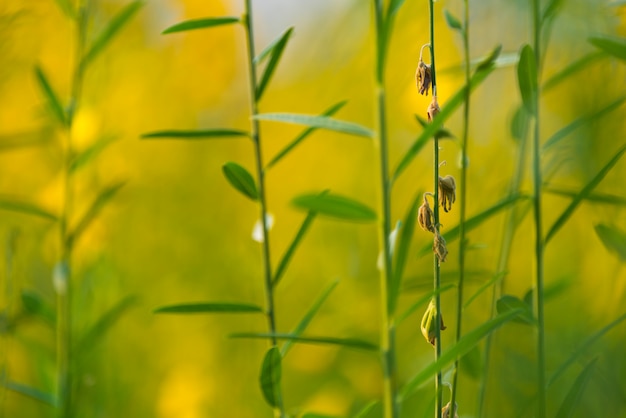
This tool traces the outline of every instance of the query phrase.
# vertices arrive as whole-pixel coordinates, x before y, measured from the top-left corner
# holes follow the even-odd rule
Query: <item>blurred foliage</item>
[[[267,341],[228,339],[231,332],[265,332],[262,316],[154,316],[155,307],[191,301],[244,301],[263,306],[260,245],[250,238],[258,207],[232,189],[220,171],[227,160],[253,167],[251,144],[244,139],[200,141],[140,141],[141,133],[164,129],[249,128],[247,77],[243,31],[234,25],[164,36],[161,31],[180,20],[213,16],[241,16],[242,1],[150,0],[95,60],[84,81],[83,101],[73,125],[77,151],[87,151],[104,139],[109,145],[76,178],[76,213],[84,213],[93,201],[93,191],[125,179],[125,185],[84,231],[74,251],[75,333],[87,339],[75,366],[78,383],[77,416],[194,417],[257,417],[270,415],[257,381]],[[39,65],[64,104],[69,97],[74,27],[55,1],[2,0],[0,10],[0,197],[16,197],[57,214],[61,204],[61,139],[55,133],[34,70]],[[261,111],[320,114],[337,102],[348,100],[335,117],[373,127],[374,50],[369,1],[254,1],[256,38],[260,50],[291,26],[296,27],[261,101]],[[626,161],[620,159],[593,191],[601,200],[587,196],[551,240],[546,253],[547,288],[555,288],[546,305],[548,377],[591,335],[623,314],[626,295],[624,259]],[[372,224],[349,224],[318,216],[276,289],[278,330],[293,330],[318,296],[338,277],[339,283],[308,327],[310,334],[378,341],[377,228]],[[53,220],[1,208],[0,235],[4,254],[0,275],[0,381],[16,381],[53,394],[55,361],[53,266],[60,250]],[[272,231],[272,260],[280,260],[306,215],[291,204],[294,196],[328,189],[376,207],[377,166],[370,141],[320,129],[267,172],[268,202],[276,223]],[[375,355],[337,347],[295,344],[281,365],[286,409],[349,417],[381,395],[380,365]],[[505,198],[519,149],[509,127],[521,102],[514,65],[502,65],[472,94],[468,212],[471,217]],[[624,144],[626,121],[623,103],[612,111],[583,123],[543,154],[550,187],[574,193],[546,193],[544,220],[549,227]],[[428,41],[427,2],[406,1],[396,18],[386,78],[392,168],[422,131],[413,114],[424,117],[429,98],[418,95],[413,77],[420,47]],[[549,416],[557,413],[574,384],[582,388],[574,416],[622,416],[626,410],[625,323],[590,344],[576,362],[549,388]],[[567,125],[620,99],[626,91],[626,63],[605,54],[582,62],[580,68],[542,94],[542,138],[547,139]],[[514,322],[498,330],[489,380],[486,416],[532,416],[534,344],[532,326]],[[556,17],[543,68],[544,81],[597,49],[586,40],[592,36],[626,37],[626,7],[623,2],[565,1]],[[502,43],[504,56],[514,56],[529,38],[528,1],[471,1],[471,52],[477,60]],[[439,102],[443,104],[462,86],[461,41],[445,24],[444,8],[460,17],[461,0],[439,0],[436,20]],[[468,296],[493,277],[504,219],[504,211],[470,232]],[[516,234],[503,291],[521,301],[530,289],[533,239],[530,216],[523,218]],[[418,315],[412,315],[397,329],[400,380],[404,383],[432,361],[431,348],[420,335]],[[393,220],[403,219],[418,190],[429,190],[432,156],[424,150],[393,185]],[[432,259],[416,255],[429,238],[416,232],[406,264],[405,287],[399,301],[399,313],[429,292]],[[0,417],[53,417],[51,407],[0,387]],[[459,415],[474,416],[480,355],[469,353],[460,380]],[[267,162],[295,138],[302,128],[263,120],[264,158]],[[97,34],[129,1],[95,0],[89,27]],[[490,292],[483,292],[464,312],[464,329],[472,330],[489,319]],[[434,402],[430,385],[406,401],[403,416],[427,416]],[[459,144],[453,139],[442,142],[443,173],[458,175]],[[443,284],[455,282],[457,242],[443,268]],[[442,294],[444,317],[454,318],[454,290]],[[461,128],[459,111],[445,126],[455,136]],[[443,215],[444,231],[458,224],[457,212]],[[444,348],[452,343],[453,332],[442,333]],[[530,191],[530,176],[524,175],[523,190]],[[367,417],[381,412],[374,406]]]

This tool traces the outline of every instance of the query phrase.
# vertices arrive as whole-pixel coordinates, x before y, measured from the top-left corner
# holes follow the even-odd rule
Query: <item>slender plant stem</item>
[[[436,316],[435,321],[435,335],[434,360],[437,361],[441,354],[441,300],[439,290],[441,281],[440,276],[440,262],[436,253],[434,256],[434,277],[433,281],[434,291],[436,292],[435,299]],[[437,135],[434,135],[434,209],[433,211],[436,234],[439,234],[440,225],[439,218],[439,189],[438,185],[439,173],[439,147]],[[430,28],[430,42],[431,62],[432,88],[433,100],[437,97],[436,71],[435,60],[434,11],[434,0],[429,0]],[[441,418],[443,404],[442,400],[443,396],[442,389],[442,373],[438,370],[435,381],[435,389],[436,393],[435,402],[435,418]]]
[[[377,47],[376,96],[376,104],[378,112],[378,146],[380,166],[380,181],[381,191],[379,212],[382,216],[378,234],[379,246],[382,250],[383,258],[383,265],[380,271],[381,319],[380,352],[383,375],[384,418],[395,418],[399,416],[399,408],[396,400],[397,384],[397,377],[395,362],[395,332],[394,315],[389,298],[389,290],[392,277],[392,268],[390,236],[391,228],[391,185],[389,175],[388,150],[388,144],[386,124],[386,111],[384,73],[384,47],[385,37],[383,0],[375,0],[375,14]]]
[[[470,110],[470,61],[469,38],[469,0],[464,0],[464,16],[463,33],[465,76],[465,83],[466,85],[463,115],[462,162],[460,182],[460,196],[459,251],[459,275],[457,299],[456,335],[455,337],[457,344],[462,335],[463,294],[464,289],[465,267],[466,230],[465,226],[466,220],[467,192],[467,174]],[[450,417],[454,416],[458,386],[458,379],[460,364],[460,360],[458,357],[455,362],[452,389],[450,412]]]
[[[265,191],[265,172],[263,164],[259,122],[252,117],[251,126],[251,134],[254,145],[258,184],[258,189],[263,240],[264,279],[266,298],[266,313],[269,332],[273,334],[276,333],[275,307],[274,304],[274,290],[272,280],[272,273],[270,253],[269,232],[267,222],[267,207]],[[245,26],[248,51],[247,58],[248,58],[250,98],[250,105],[251,117],[258,114],[257,80],[256,69],[254,62],[255,52],[252,9],[251,0],[246,0],[245,5],[245,17],[244,22]],[[282,393],[280,393],[278,399],[278,406],[274,408],[274,415],[281,418],[285,416]],[[277,347],[277,339],[272,336],[271,341],[271,347]]]
[[[535,225],[535,254],[536,262],[534,306],[538,323],[537,328],[537,361],[538,395],[538,407],[537,414],[538,418],[546,418],[546,387],[545,364],[544,303],[544,268],[543,264],[544,252],[544,245],[542,227],[542,198],[541,194],[542,180],[540,152],[540,89],[541,91],[539,71],[541,67],[541,43],[540,0],[533,0],[533,28],[534,48],[537,70],[537,78],[536,83],[538,91],[535,97],[535,117],[533,141],[533,201]]]

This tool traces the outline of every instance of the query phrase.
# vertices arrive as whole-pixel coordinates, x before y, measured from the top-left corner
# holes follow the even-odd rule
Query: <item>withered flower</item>
[[[416,71],[416,82],[419,93],[427,96],[432,80],[431,68],[430,65],[424,63],[420,56],[420,60]]]
[[[443,177],[439,176],[438,183],[438,195],[439,201],[445,212],[448,212],[451,208],[453,202],[454,204],[456,197],[456,186],[454,178],[450,175]]]
[[[441,236],[437,230],[434,233],[433,250],[440,262],[445,262],[448,252],[445,239]]]
[[[434,216],[427,199],[426,196],[429,193],[425,193],[423,199],[423,204],[419,207],[418,214],[418,222],[421,228],[426,231],[434,233],[435,229],[433,222]]]
[[[440,109],[437,100],[437,96],[434,95],[430,104],[427,109],[428,122],[429,121],[430,123],[440,111]]]
[[[450,407],[451,403],[449,401],[444,407],[442,410],[442,418],[450,418]],[[458,408],[458,404],[455,403],[454,412],[454,418],[458,418],[459,417],[457,412]]]
[[[422,319],[421,326],[421,330],[424,337],[430,344],[434,346],[436,341],[435,319],[437,315],[437,310],[434,301],[432,299]],[[442,331],[446,329],[443,321],[443,317],[440,315],[440,330]]]

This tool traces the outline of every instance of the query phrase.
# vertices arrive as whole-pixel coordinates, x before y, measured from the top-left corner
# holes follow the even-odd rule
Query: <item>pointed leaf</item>
[[[311,134],[319,128],[317,127],[310,127],[305,129],[301,134],[282,150],[268,163],[266,168],[268,169],[275,165],[305,139]],[[332,106],[319,116],[332,116],[339,110],[348,102],[342,101]]]
[[[282,359],[279,349],[275,346],[267,351],[262,365],[260,377],[260,384],[265,400],[273,407],[277,407],[282,404],[280,384],[281,378],[281,363]]]
[[[550,378],[547,386],[550,387],[588,348],[599,339],[626,319],[626,314],[624,314],[587,338],[585,340],[570,356],[565,362],[563,362]]]
[[[497,282],[503,280],[509,272],[505,272],[501,272],[493,275],[491,279],[482,285],[480,287],[472,296],[468,298],[463,307],[466,308],[481,294],[491,286]]]
[[[46,100],[49,110],[61,125],[66,125],[67,121],[67,117],[64,109],[58,96],[53,89],[42,69],[38,65],[35,69],[36,77],[40,88],[43,95]]]
[[[213,129],[209,130],[186,131],[176,130],[169,130],[152,132],[141,135],[141,138],[146,139],[173,139],[194,140],[215,139],[223,137],[249,137],[249,133],[244,131],[227,129]]]
[[[53,307],[46,303],[40,295],[33,291],[24,290],[21,294],[21,299],[24,310],[30,314],[39,316],[53,326],[56,322],[56,315]]]
[[[87,66],[107,45],[123,27],[138,11],[143,5],[143,1],[133,1],[127,5],[117,14],[110,20],[108,24],[96,38],[86,54],[85,55],[81,63],[83,67]]]
[[[282,42],[285,37],[289,38],[294,28],[290,27],[277,38],[263,49],[256,57],[254,57],[253,62],[256,66],[262,63],[270,56],[271,56],[275,49],[279,47],[278,44]],[[284,48],[284,45],[281,47]]]
[[[391,0],[389,6],[388,13],[388,17],[391,16],[395,16],[404,3],[406,1],[404,0]]]
[[[0,209],[7,210],[40,217],[46,219],[46,220],[57,221],[58,217],[54,214],[45,209],[44,209],[37,205],[29,202],[21,201],[12,197],[0,195]]]
[[[592,114],[583,116],[577,119],[568,125],[558,131],[545,142],[543,146],[543,150],[546,151],[561,141],[561,140],[580,127],[592,122],[596,119],[620,107],[626,100],[626,96],[622,96],[622,97],[603,108]]]
[[[573,416],[577,405],[583,397],[585,387],[590,378],[594,368],[597,358],[596,358],[587,365],[579,375],[573,384],[568,393],[557,413],[555,418],[569,418]]]
[[[305,125],[315,128],[321,128],[343,133],[372,138],[374,137],[374,131],[355,123],[338,120],[325,116],[316,116],[299,114],[283,113],[266,113],[253,116],[253,119]]]
[[[435,291],[431,291],[415,302],[401,315],[397,319],[397,323],[400,324],[405,320],[418,309],[422,306],[426,305],[433,297],[446,291],[452,289],[457,286],[453,284],[446,284],[448,285],[441,286]]]
[[[511,295],[504,295],[497,301],[496,305],[497,313],[501,315],[513,310],[520,310],[521,314],[512,321],[527,324],[536,324],[532,314],[531,306],[527,304],[523,301],[516,297]]]
[[[525,45],[520,52],[520,57],[517,71],[519,87],[523,103],[526,109],[531,115],[535,115],[537,110],[538,89],[537,80],[537,69],[534,51],[530,45]]]
[[[475,71],[477,75],[480,72],[486,71],[491,69],[495,67],[502,68],[508,66],[511,61],[511,58],[505,56],[501,57],[502,45],[498,43],[492,50],[480,63],[479,61]],[[514,58],[517,59],[517,57]]]
[[[236,17],[213,17],[211,18],[204,18],[185,21],[174,25],[169,27],[162,32],[162,34],[167,34],[180,32],[185,31],[208,28],[230,24],[240,22],[240,19]]]
[[[322,215],[328,216],[340,219],[361,222],[370,222],[376,220],[376,212],[367,206],[350,198],[329,193],[325,194],[312,194],[302,195],[292,200],[292,204],[301,209],[310,211],[314,211]]]
[[[621,60],[626,60],[626,38],[605,36],[595,37],[589,38],[589,42],[591,42],[594,46],[611,55]]]
[[[272,47],[271,54],[269,61],[257,86],[256,93],[256,101],[260,100],[265,90],[275,71],[289,39],[293,31],[293,27],[290,27],[287,31],[282,34]]]
[[[550,77],[543,85],[542,91],[546,91],[556,86],[573,75],[582,70],[587,70],[591,64],[606,57],[606,53],[602,51],[596,51],[591,53],[590,53],[577,60]]]
[[[262,313],[263,309],[260,307],[255,305],[244,303],[216,302],[200,302],[196,303],[189,303],[165,306],[155,309],[153,313],[162,314],[160,313],[171,314],[192,314],[215,313]]]
[[[309,211],[301,226],[289,247],[283,256],[274,274],[273,281],[273,286],[276,286],[282,277],[298,246],[301,241],[311,225],[317,214],[317,212],[313,211]]]
[[[445,9],[444,12],[445,19],[448,26],[452,29],[458,30],[462,30],[462,25],[460,21],[454,16],[453,16],[449,10]]]
[[[377,400],[372,400],[374,401],[371,401],[362,408],[353,418],[365,418],[373,409],[375,407],[381,402]]]
[[[511,123],[511,135],[515,140],[520,142],[526,138],[528,133],[529,126],[530,120],[530,116],[524,106],[520,105],[517,109],[514,115],[513,119]]]
[[[622,206],[626,205],[626,198],[610,194],[598,193],[591,193],[584,199],[591,202],[596,203],[609,204]],[[577,191],[569,190],[548,185],[544,187],[544,191],[548,193],[574,198],[578,193]]]
[[[469,351],[461,358],[460,363],[460,369],[470,377],[475,380],[479,380],[482,376],[483,364],[481,352],[479,346],[477,345]]]
[[[134,306],[138,298],[133,295],[129,295],[119,301],[115,304],[96,321],[85,333],[78,342],[76,352],[81,353],[95,345],[99,339],[103,337],[128,311],[132,307]]]
[[[553,224],[545,238],[546,245],[550,240],[560,229],[564,225],[574,212],[582,201],[586,198],[608,173],[619,160],[626,151],[626,146],[622,146],[614,156],[582,190],[578,194],[572,201],[570,204]]]
[[[314,344],[321,344],[336,345],[356,349],[360,349],[370,351],[378,351],[378,346],[372,343],[366,341],[350,338],[323,337],[303,336],[296,336],[292,334],[282,333],[237,333],[229,335],[232,338],[263,339],[291,340],[297,343]]]
[[[327,287],[310,308],[298,324],[290,334],[294,336],[299,337],[305,330],[315,315],[319,310],[330,294],[338,284],[337,279]],[[294,340],[287,340],[281,349],[281,353],[284,358],[294,343]]]
[[[393,270],[393,276],[389,288],[389,305],[390,313],[394,313],[400,292],[402,280],[408,257],[411,242],[414,234],[418,208],[422,198],[422,194],[418,193],[414,199],[406,214],[401,228],[399,232],[399,238],[397,248],[395,252],[395,264]]]
[[[4,382],[0,382],[0,385],[2,385],[6,388],[12,391],[20,394],[29,398],[50,406],[56,406],[56,399],[54,395],[29,386],[25,385],[15,382],[9,381]]]
[[[71,234],[68,238],[68,243],[71,247],[98,216],[102,210],[117,193],[126,183],[125,181],[111,184],[101,191],[92,204],[86,212],[73,230]]]
[[[471,350],[486,336],[501,326],[510,321],[523,311],[521,310],[514,310],[506,313],[507,314],[497,316],[464,335],[456,344],[449,349],[443,352],[437,361],[430,363],[408,382],[401,390],[399,394],[400,401],[404,400],[414,393],[421,384],[432,378],[435,374],[443,369],[456,359],[463,356]]]
[[[597,224],[595,228],[596,233],[606,248],[617,255],[621,262],[626,262],[626,233],[615,226],[610,226],[602,224]]]
[[[453,134],[448,130],[444,128],[441,128],[433,135],[438,139],[455,138]],[[414,115],[416,119],[421,126],[422,128],[426,128],[429,123],[426,119],[416,114],[417,115]]]
[[[243,167],[233,162],[227,162],[222,168],[224,176],[233,187],[244,195],[253,200],[258,200],[258,193],[255,181],[251,174]]]
[[[73,19],[76,17],[76,13],[70,0],[55,0],[55,1],[62,12],[68,17]]]
[[[555,17],[559,10],[561,8],[564,1],[562,0],[550,0],[550,2],[543,12],[542,23],[545,23],[546,21]]]
[[[392,181],[395,181],[414,159],[420,151],[437,132],[442,128],[443,124],[465,100],[465,90],[468,86],[464,86],[452,96],[442,108],[440,113],[434,119],[421,133],[410,148],[405,154],[393,172]],[[470,91],[472,91],[481,83],[482,83],[493,70],[492,66],[475,73],[470,80]]]
[[[85,166],[94,159],[111,144],[115,142],[116,138],[111,136],[101,139],[90,146],[80,153],[74,156],[70,164],[70,172],[72,173],[81,168]]]

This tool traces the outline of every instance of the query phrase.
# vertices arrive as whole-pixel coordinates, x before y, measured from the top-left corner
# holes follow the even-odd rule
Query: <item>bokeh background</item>
[[[181,301],[226,300],[264,304],[261,247],[250,238],[259,208],[228,186],[220,167],[233,160],[254,171],[253,148],[248,140],[141,141],[140,134],[160,129],[249,128],[245,33],[239,25],[161,36],[160,31],[183,19],[243,14],[243,1],[149,0],[89,69],[73,132],[77,150],[111,137],[114,143],[76,177],[76,210],[80,214],[103,186],[120,179],[128,182],[79,241],[74,254],[75,331],[85,330],[113,305],[130,295],[135,302],[103,337],[82,352],[76,370],[79,394],[77,417],[271,417],[258,386],[258,375],[267,342],[228,339],[232,332],[266,330],[262,316],[156,316],[154,308]],[[34,202],[53,212],[60,212],[62,187],[61,140],[35,80],[34,67],[40,65],[65,104],[69,96],[73,54],[74,27],[53,0],[3,0],[0,4],[0,194]],[[370,2],[351,0],[253,0],[256,48],[263,48],[290,26],[296,27],[279,67],[260,104],[260,111],[318,114],[341,99],[349,102],[335,117],[374,128],[374,43]],[[376,226],[317,218],[277,290],[277,320],[280,331],[293,329],[315,298],[334,280],[340,282],[310,326],[308,334],[378,340],[379,308]],[[546,250],[547,304],[548,371],[556,369],[584,339],[623,313],[626,294],[624,258],[604,246],[593,228],[600,223],[626,231],[626,211],[623,205],[584,202]],[[59,256],[58,229],[55,223],[4,209],[0,213],[0,241],[3,250],[0,305],[4,317],[20,319],[3,328],[0,358],[5,377],[54,394],[55,346],[53,319],[25,313],[22,292],[37,293],[54,312],[55,296],[50,275]],[[319,130],[267,174],[269,209],[276,219],[271,234],[272,260],[278,261],[306,215],[289,203],[298,194],[328,189],[377,207],[378,176],[373,141]],[[377,355],[337,347],[297,345],[284,360],[283,386],[288,410],[348,417],[381,395],[381,373]],[[509,128],[520,101],[514,64],[502,64],[472,96],[471,115],[468,214],[475,214],[506,197],[520,149]],[[430,98],[417,95],[414,74],[421,46],[428,42],[428,2],[410,0],[400,10],[390,48],[387,76],[391,162],[393,167],[421,131],[413,114],[424,115]],[[622,324],[594,343],[548,393],[553,414],[584,365],[597,356],[598,360],[576,416],[626,416],[626,325]],[[626,107],[621,107],[578,128],[544,158],[552,186],[579,191],[626,141]],[[526,407],[533,395],[534,338],[531,327],[511,323],[499,331],[493,349],[485,417],[532,416]],[[543,139],[577,118],[597,111],[626,93],[626,64],[607,55],[595,60],[542,97]],[[565,2],[553,28],[543,70],[544,80],[594,49],[587,37],[602,34],[626,37],[626,7],[622,1],[574,0]],[[478,59],[500,43],[510,59],[530,40],[529,1],[471,1],[471,56]],[[444,8],[461,17],[461,0],[440,0],[435,4],[439,100],[442,104],[463,85],[461,38],[445,25]],[[505,216],[504,211],[470,233],[468,296],[493,276],[497,263]],[[532,285],[533,245],[532,220],[527,214],[515,235],[504,292],[522,298]],[[420,334],[421,309],[398,329],[398,367],[403,383],[432,360],[432,350]],[[393,220],[402,219],[415,194],[431,189],[432,155],[425,149],[395,185],[393,193]],[[399,311],[429,292],[433,259],[416,254],[431,239],[420,231],[415,234]],[[0,417],[53,417],[53,409],[0,387]],[[268,160],[302,130],[297,126],[262,123],[263,155]],[[475,416],[479,380],[466,371],[460,376],[460,416]],[[90,22],[91,39],[127,2],[120,0],[96,0]],[[626,161],[619,162],[597,188],[597,192],[625,198]],[[470,330],[490,317],[490,290],[466,309],[463,328]],[[429,416],[434,396],[430,384],[407,402],[404,416]],[[458,176],[459,142],[447,141],[442,144],[443,173]],[[571,199],[546,193],[544,219],[549,227]],[[453,342],[454,290],[443,296],[443,314],[450,329],[442,336],[444,348]],[[452,243],[443,281],[455,282],[458,244]],[[460,111],[445,125],[454,135],[461,136]],[[458,224],[458,210],[443,216],[444,229]],[[531,191],[527,163],[523,189]]]

